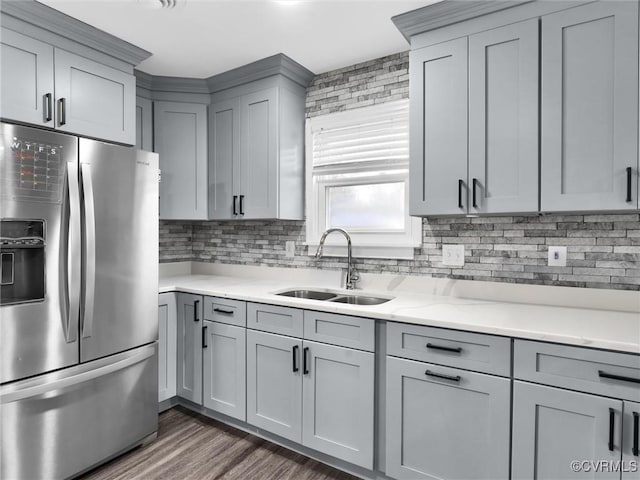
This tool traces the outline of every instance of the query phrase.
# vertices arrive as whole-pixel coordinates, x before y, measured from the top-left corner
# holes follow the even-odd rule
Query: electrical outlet
[[[286,256],[291,258],[295,256],[295,242],[293,241],[286,241],[285,246],[285,250]]]
[[[442,245],[442,261],[443,265],[452,266],[464,266],[464,245]]]
[[[548,246],[548,266],[557,266],[562,267],[566,266],[567,262],[567,246]]]

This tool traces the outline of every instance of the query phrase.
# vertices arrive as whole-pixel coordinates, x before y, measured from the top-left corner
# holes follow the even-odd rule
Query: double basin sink
[[[347,304],[356,305],[378,305],[388,302],[391,298],[378,297],[363,295],[356,295],[340,293],[336,293],[328,291],[318,290],[294,289],[276,294],[282,296],[291,297]]]

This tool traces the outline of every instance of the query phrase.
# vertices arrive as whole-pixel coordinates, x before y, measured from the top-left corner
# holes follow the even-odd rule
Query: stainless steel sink
[[[276,295],[291,297],[307,299],[320,300],[327,300],[335,298],[337,294],[333,293],[324,291],[304,290],[292,290],[279,293]]]
[[[336,303],[342,303],[356,305],[378,305],[387,302],[392,299],[387,298],[375,297],[359,295],[350,295],[346,296],[339,296],[335,298],[328,300]]]
[[[334,292],[322,290],[294,289],[278,293],[276,295],[303,299],[307,299],[355,305],[378,305],[387,302],[393,298],[376,297],[365,295],[347,295],[342,292]]]

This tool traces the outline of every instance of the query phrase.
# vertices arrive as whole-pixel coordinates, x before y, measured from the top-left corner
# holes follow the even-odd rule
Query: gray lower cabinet
[[[369,469],[373,469],[374,381],[374,354],[270,333],[247,330],[247,422],[251,424],[315,450]]]
[[[623,409],[623,401],[589,394],[574,392],[551,387],[515,381],[513,397],[513,436],[512,479],[517,480],[554,480],[584,478],[611,479],[620,479],[620,471],[583,472],[579,474],[572,470],[572,462],[594,462],[601,461],[616,462],[621,460],[621,443],[622,435],[621,416]],[[593,469],[593,464],[585,464]]]
[[[207,219],[207,191],[208,187],[207,176],[207,106],[201,104],[174,102],[154,102],[154,150],[159,154],[161,175],[160,192],[160,219],[201,219]]]
[[[2,28],[1,113],[2,118],[53,128],[65,132],[132,145],[135,143],[135,77],[131,74],[61,49],[11,30]]]
[[[624,401],[623,406],[622,435],[623,433],[622,446],[622,457],[623,465],[627,466],[631,466],[634,461],[638,469],[636,472],[629,472],[629,475],[623,474],[623,480],[630,480],[633,478],[638,479],[640,468],[640,403],[636,402]]]
[[[509,479],[510,429],[510,379],[392,357],[387,357],[386,398],[386,475],[398,479]]]
[[[275,334],[251,330],[247,330],[247,422],[253,425],[295,442],[301,443],[302,407],[302,370],[301,366],[302,340]]]
[[[374,353],[356,350],[304,340],[303,344],[302,417],[302,444],[308,447],[368,469],[373,469],[374,421]]]
[[[176,293],[165,293],[159,295],[158,312],[158,351],[159,365],[158,372],[159,376],[158,389],[159,402],[163,401],[176,396],[177,374],[177,316]]]
[[[210,409],[243,421],[246,420],[246,328],[209,321],[204,321],[203,341],[202,345],[203,353],[203,406]]]
[[[202,404],[202,337],[203,297],[198,295],[179,293],[177,297],[177,395],[183,398],[200,405]]]
[[[603,1],[569,9],[542,17],[542,88],[541,210],[546,211],[620,210],[638,209],[638,1]]]

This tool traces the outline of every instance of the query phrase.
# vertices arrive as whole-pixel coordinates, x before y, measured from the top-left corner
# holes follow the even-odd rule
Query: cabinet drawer
[[[373,352],[375,339],[375,321],[371,319],[328,313],[312,311],[304,311],[304,338],[326,343]]]
[[[303,310],[295,308],[277,306],[252,303],[247,303],[247,327],[258,330],[302,338],[303,334]]]
[[[640,401],[640,355],[611,352],[522,340],[516,340],[514,348],[514,378],[576,390],[635,401]]]
[[[246,327],[246,302],[216,297],[204,297],[204,319],[207,320],[244,327]]]
[[[506,376],[510,376],[510,339],[488,335],[455,331],[437,328],[387,322],[387,353],[390,355],[483,372]]]

